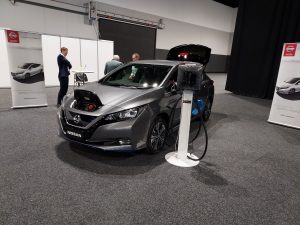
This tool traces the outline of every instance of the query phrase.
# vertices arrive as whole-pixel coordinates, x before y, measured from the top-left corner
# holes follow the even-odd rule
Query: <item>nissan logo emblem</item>
[[[17,34],[14,32],[10,32],[9,35],[10,38],[15,39],[17,38]]]
[[[81,119],[80,115],[76,115],[73,117],[73,121],[77,124],[80,123]]]

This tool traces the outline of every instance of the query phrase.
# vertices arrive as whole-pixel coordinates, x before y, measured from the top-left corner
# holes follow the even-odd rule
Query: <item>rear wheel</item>
[[[212,103],[210,99],[209,98],[206,102],[202,115],[203,119],[203,121],[208,121],[211,114]]]
[[[152,123],[149,130],[147,140],[147,147],[146,151],[149,153],[153,154],[158,152],[162,150],[164,146],[167,136],[167,125],[166,121],[162,118],[161,117],[157,117]]]

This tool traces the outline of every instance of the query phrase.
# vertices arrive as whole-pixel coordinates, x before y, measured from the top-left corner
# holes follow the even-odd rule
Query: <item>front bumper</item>
[[[110,151],[138,150],[144,148],[146,144],[148,132],[150,125],[151,112],[146,107],[137,118],[134,119],[106,124],[101,124],[101,120],[93,126],[88,129],[81,128],[73,126],[67,123],[62,112],[61,107],[58,112],[57,118],[59,126],[59,136],[69,141],[73,142],[89,147]]]
[[[276,92],[282,94],[289,94],[290,93],[290,89],[289,88],[283,89],[279,89],[281,88],[276,87]]]
[[[24,79],[25,78],[25,74],[21,73],[11,73],[13,78],[18,79]]]

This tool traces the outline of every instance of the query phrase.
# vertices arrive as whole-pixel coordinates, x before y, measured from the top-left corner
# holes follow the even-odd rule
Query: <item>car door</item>
[[[39,65],[40,64],[32,64],[31,67],[31,76],[32,76],[36,75],[39,71],[39,67],[38,69]]]

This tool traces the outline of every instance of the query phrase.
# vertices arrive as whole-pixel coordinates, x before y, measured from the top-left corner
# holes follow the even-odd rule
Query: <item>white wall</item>
[[[0,63],[1,67],[0,80],[0,88],[9,87],[10,87],[10,72],[8,58],[7,44],[6,43],[7,41],[5,31],[0,29]]]
[[[210,47],[212,50],[212,54],[229,55],[231,49],[230,40],[231,38],[230,33],[220,31],[198,26],[167,19],[165,19],[166,28],[162,30],[157,30],[157,40],[156,47],[159,49],[169,49],[177,45],[184,44],[194,43],[195,44],[201,44]],[[180,29],[177,28],[180,27]]]
[[[206,45],[211,48],[213,54],[230,55],[231,51],[233,33],[235,26],[235,22],[237,13],[237,9],[226,6],[211,0],[189,0],[185,1],[173,0],[166,0],[162,1],[156,0],[149,1],[133,0],[98,0],[98,9],[109,12],[113,12],[117,14],[140,18],[152,21],[157,21],[162,18],[166,28],[157,30],[156,48],[161,49],[170,49],[170,48],[180,44],[189,44],[189,43]]]
[[[83,38],[92,39],[97,39],[97,37],[93,26],[84,24],[84,16],[78,14],[70,13],[42,7],[16,2],[15,6],[11,4],[9,0],[0,0],[0,27],[10,28],[14,30],[36,32],[55,35],[62,36]],[[84,12],[84,9],[77,7],[71,7],[66,5],[60,4],[46,0],[40,0],[35,2],[48,4]]]
[[[227,32],[233,32],[234,28],[233,18],[236,17],[236,13],[237,9],[232,8],[219,3],[215,2],[211,0],[184,0],[186,1],[178,0],[153,0],[149,1],[133,0],[96,0],[96,1],[112,5],[150,14],[179,21],[188,23],[200,26]]]

